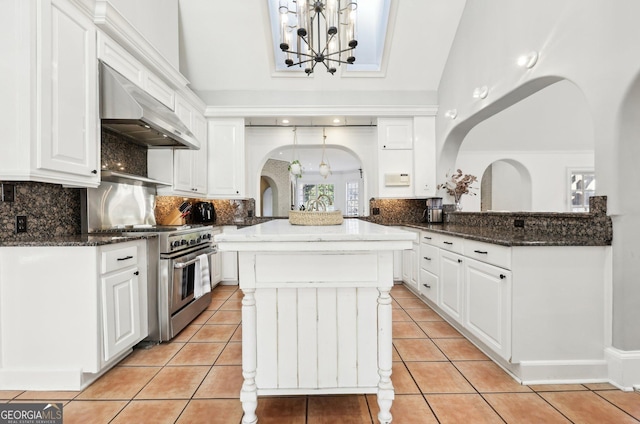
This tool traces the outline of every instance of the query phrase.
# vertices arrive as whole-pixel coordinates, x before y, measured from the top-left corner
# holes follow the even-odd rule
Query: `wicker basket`
[[[342,212],[340,210],[328,212],[320,211],[289,211],[289,222],[293,225],[315,226],[332,225],[338,225],[342,224],[343,220]]]

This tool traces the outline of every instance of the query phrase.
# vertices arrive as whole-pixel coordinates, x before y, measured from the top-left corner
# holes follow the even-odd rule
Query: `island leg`
[[[257,363],[257,335],[256,326],[257,326],[255,293],[255,289],[243,289],[242,310],[242,370],[244,381],[241,389],[240,396],[244,413],[242,421],[242,424],[252,424],[257,423],[258,419],[256,415],[257,401],[257,387],[255,382]]]
[[[378,287],[379,294],[378,300],[378,372],[380,377],[377,394],[377,400],[379,407],[378,421],[382,424],[388,424],[392,422],[392,416],[390,412],[391,407],[394,397],[394,388],[390,377],[392,373],[392,311],[390,291],[390,287]]]

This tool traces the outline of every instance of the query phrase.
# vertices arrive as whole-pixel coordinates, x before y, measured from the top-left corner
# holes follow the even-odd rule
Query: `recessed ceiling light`
[[[281,122],[284,124],[288,124],[291,122],[287,119],[283,119]]]
[[[333,118],[333,123],[336,124],[340,123],[341,122],[340,119],[336,118],[334,120]]]

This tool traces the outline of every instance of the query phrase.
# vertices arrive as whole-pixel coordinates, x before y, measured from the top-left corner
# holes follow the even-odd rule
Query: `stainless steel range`
[[[211,298],[212,255],[216,254],[216,247],[213,243],[213,228],[209,226],[157,226],[154,215],[155,199],[155,188],[137,184],[103,182],[97,189],[87,189],[82,199],[83,207],[83,232],[90,233],[102,232],[117,233],[125,235],[142,232],[157,235],[147,239],[148,284],[147,288],[149,336],[144,341],[151,342],[160,342],[169,340],[175,336],[209,305]]]
[[[158,276],[155,294],[150,294],[149,303],[155,298],[157,307],[157,325],[150,326],[150,333],[146,340],[160,342],[169,340],[175,336],[203,311],[207,308],[211,301],[211,287],[212,255],[217,254],[217,248],[212,242],[212,226],[157,226],[145,227],[126,229],[122,231],[123,236],[132,233],[156,233],[158,237]],[[207,260],[207,265],[204,269],[201,265],[201,260]],[[206,285],[208,289],[198,290]],[[157,330],[151,329],[157,326]],[[151,313],[150,318],[155,314]]]

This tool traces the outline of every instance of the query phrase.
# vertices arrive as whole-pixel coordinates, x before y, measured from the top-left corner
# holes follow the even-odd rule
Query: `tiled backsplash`
[[[66,188],[58,185],[34,182],[9,182],[15,185],[15,202],[0,202],[0,240],[22,240],[36,238],[46,239],[52,237],[79,234],[81,225],[80,200],[80,189]],[[27,232],[18,234],[15,233],[15,222],[18,215],[23,215],[27,217]]]

